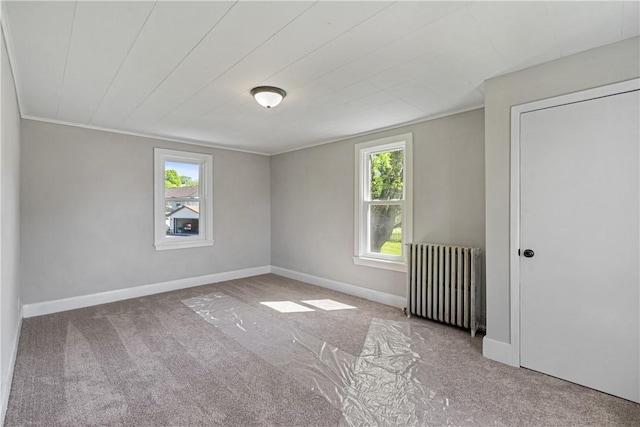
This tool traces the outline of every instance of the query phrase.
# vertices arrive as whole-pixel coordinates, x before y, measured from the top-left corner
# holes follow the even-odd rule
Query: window
[[[411,195],[411,184],[412,180],[411,169],[412,133],[355,145],[356,157],[355,255],[354,262],[357,264],[406,272],[406,255],[405,245],[411,237],[412,214]]]
[[[212,168],[213,160],[211,155],[180,151],[155,148],[154,153],[154,184],[155,240],[154,245],[157,250],[187,248],[213,245],[212,184]]]

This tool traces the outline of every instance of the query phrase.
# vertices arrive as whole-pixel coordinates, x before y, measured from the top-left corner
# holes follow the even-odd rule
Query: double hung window
[[[189,152],[156,148],[154,154],[155,169],[154,174],[155,238],[154,247],[158,250],[186,248],[213,245],[212,186],[212,168],[213,160],[211,155]]]
[[[411,168],[412,134],[404,135],[372,141],[356,145],[356,185],[355,252],[354,263],[402,271],[406,271],[406,263],[405,244],[409,242],[411,234],[412,209],[411,204]]]

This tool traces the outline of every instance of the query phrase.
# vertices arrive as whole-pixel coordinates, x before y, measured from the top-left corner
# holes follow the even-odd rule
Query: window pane
[[[194,163],[189,163],[170,161],[165,161],[164,167],[165,171],[165,189],[187,187],[197,187],[198,185],[200,164]]]
[[[154,246],[157,251],[209,246],[213,246],[213,218],[211,206],[213,189],[213,156],[209,154],[165,149],[156,147],[154,153]]]
[[[167,201],[166,212],[166,236],[172,236],[187,237],[199,234],[200,205],[198,201],[188,200],[183,200],[179,201]]]
[[[369,205],[369,251],[372,253],[378,253],[397,256],[402,256],[402,210],[400,205]]]
[[[401,200],[403,197],[403,150],[397,150],[393,151],[370,154],[370,200]]]
[[[169,236],[187,237],[199,234],[199,203],[198,199],[199,193],[199,164],[170,161],[165,161],[165,202],[166,224],[166,234]]]

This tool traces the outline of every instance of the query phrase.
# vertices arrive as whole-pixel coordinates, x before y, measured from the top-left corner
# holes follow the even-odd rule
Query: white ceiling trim
[[[484,108],[484,104],[480,104],[470,107],[451,111],[441,114],[426,117],[402,123],[380,128],[347,136],[311,144],[291,149],[281,151],[270,154],[270,156],[274,156],[287,153],[306,149],[314,147],[328,144],[343,141],[350,139],[369,135],[373,135],[382,132],[422,123],[471,111]]]
[[[225,150],[234,151],[266,156],[273,155],[268,153],[237,148],[218,144],[192,140],[176,138],[169,138],[155,135],[133,132],[110,128],[81,124],[70,122],[21,114],[22,119],[30,120],[54,124],[62,125],[99,131],[152,139],[163,141],[173,142]]]
[[[359,137],[376,134],[382,132],[422,123],[463,113],[479,109],[484,108],[484,104],[480,104],[474,106],[424,118],[395,125],[380,128],[331,140],[323,141],[287,150],[271,153],[241,149],[218,144],[192,140],[175,138],[167,138],[149,134],[125,131],[116,129],[80,124],[58,120],[20,114],[22,119],[30,120],[93,130],[113,133],[158,140],[212,148],[246,153],[260,155],[269,157],[302,150]]]

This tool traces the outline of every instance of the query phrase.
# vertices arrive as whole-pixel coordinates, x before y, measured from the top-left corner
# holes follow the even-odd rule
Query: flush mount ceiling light
[[[277,106],[282,100],[286,96],[286,92],[282,89],[276,87],[268,86],[260,86],[252,89],[251,94],[260,105],[267,108],[271,108]]]

